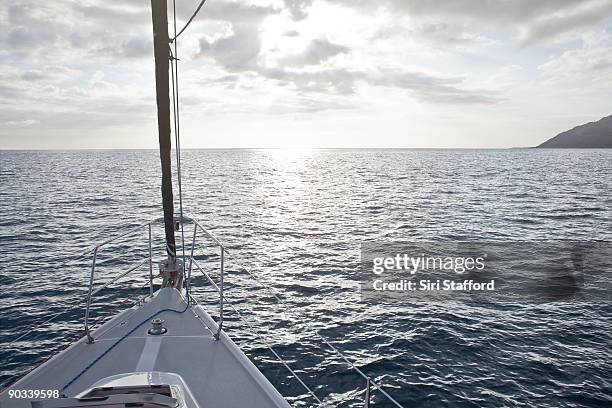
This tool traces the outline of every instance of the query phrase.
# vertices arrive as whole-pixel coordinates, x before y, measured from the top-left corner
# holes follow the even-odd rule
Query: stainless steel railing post
[[[221,254],[220,261],[220,285],[219,289],[220,295],[220,311],[218,328],[217,332],[214,337],[217,340],[219,340],[223,325],[224,296],[224,262],[225,248],[221,244],[220,247]]]
[[[371,381],[369,377],[368,377],[366,381],[366,385],[364,401],[364,408],[368,408],[370,407],[371,391]]]
[[[90,333],[88,324],[90,309],[91,299],[93,287],[94,275],[98,250],[99,246],[94,247],[92,265],[91,271],[89,285],[85,315],[84,327],[87,338],[87,343],[90,344],[94,343],[94,340]]]
[[[198,221],[191,217],[190,219],[194,224],[194,229],[192,241],[191,253],[189,259],[189,263],[186,282],[186,285],[190,285],[190,279],[192,270],[194,264],[207,278],[212,285],[216,288],[220,295],[219,308],[219,319],[217,332],[214,335],[215,340],[219,340],[221,332],[223,328],[224,308],[224,278],[225,258],[226,252],[229,256],[229,253],[221,242],[209,231],[201,225]],[[218,285],[202,270],[194,258],[195,245],[198,228],[208,237],[214,241],[218,246],[220,250],[220,281]]]
[[[149,246],[148,244],[149,254],[149,267],[150,293],[150,297],[153,297],[154,288],[153,287],[153,267],[152,246],[152,226],[149,222],[148,226]]]
[[[190,259],[187,275],[186,284],[187,282],[187,286],[190,290],[190,281],[192,269],[193,260],[195,247],[195,243],[197,234],[198,224],[194,222],[194,229],[192,242],[191,247]]]

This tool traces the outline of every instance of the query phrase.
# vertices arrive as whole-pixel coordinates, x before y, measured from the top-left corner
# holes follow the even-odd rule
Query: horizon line
[[[522,149],[528,149],[539,148],[536,146],[528,146],[524,147],[195,147],[181,148],[182,151],[191,150],[499,150]],[[24,148],[18,147],[16,148],[0,148],[0,151],[90,151],[147,150],[156,151],[160,148],[144,148],[138,147],[128,148],[120,147],[114,148],[94,147],[48,148]]]

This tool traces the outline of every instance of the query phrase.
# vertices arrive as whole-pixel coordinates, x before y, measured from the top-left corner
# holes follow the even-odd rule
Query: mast
[[[166,245],[166,249],[169,261],[174,264],[176,253],[172,184],[171,173],[171,137],[169,85],[169,69],[170,47],[168,32],[167,9],[167,0],[151,0],[153,29],[156,89],[158,129],[162,175],[162,196]]]

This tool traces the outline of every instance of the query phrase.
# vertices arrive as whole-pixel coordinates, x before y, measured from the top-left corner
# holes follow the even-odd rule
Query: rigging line
[[[6,347],[9,347],[18,341],[34,332],[33,330],[45,325],[51,322],[61,315],[73,311],[84,304],[83,300],[72,307],[66,310],[61,311],[50,318],[40,323],[34,323],[33,326],[29,328],[26,332],[9,342]],[[36,334],[34,337],[29,339],[30,342],[35,338],[37,338]]]
[[[388,392],[383,389],[381,384],[378,383],[368,376],[360,369],[326,338],[315,328],[311,326],[308,320],[304,319],[303,321],[305,325],[319,337],[322,342],[326,345],[346,363],[350,368],[354,370],[363,378],[370,381],[370,383],[386,397],[392,403],[399,408],[403,408],[403,406],[392,397]],[[280,297],[277,291],[270,285],[265,283],[253,273],[251,269],[238,264],[235,264],[253,278],[261,287],[269,292],[276,300],[279,305],[285,306],[285,309],[290,309]],[[286,315],[284,312],[280,312]]]
[[[260,342],[268,348],[278,361],[282,363],[285,367],[292,375],[306,390],[318,403],[320,405],[318,406],[327,407],[327,406],[287,363],[277,352],[269,343],[263,335],[258,331],[254,327],[246,318],[244,318],[237,308],[232,304],[234,303],[228,301],[228,303],[237,315],[242,322],[247,324],[252,333],[253,333],[259,338]],[[223,297],[227,300],[227,297]]]
[[[190,24],[196,16],[206,1],[207,0],[202,0],[193,14],[182,29],[177,34],[175,28],[175,35],[173,39],[171,39],[171,41],[175,41],[185,30]]]
[[[27,338],[30,342],[39,337],[42,332],[34,332],[34,330],[39,328],[53,321],[61,315],[66,314],[75,310],[81,307],[85,304],[85,300],[81,300],[81,301],[68,308],[63,310],[44,321],[39,323],[35,322],[28,328],[26,332],[10,341],[7,346],[8,347],[33,333],[35,333],[33,337]],[[65,306],[64,304],[60,304],[60,306]],[[78,319],[72,319],[76,322]],[[149,283],[145,282],[145,286]],[[142,289],[143,287],[138,289]]]
[[[2,388],[0,392],[16,383],[19,380],[34,370],[39,367],[47,361],[79,340],[84,336],[80,333],[76,338],[72,338],[67,340],[62,346],[53,352],[46,358],[43,359],[29,369],[22,372],[14,376],[14,379]],[[111,313],[121,307],[126,303],[133,299],[129,297],[112,309]],[[54,319],[58,316],[71,310],[73,310],[84,302],[82,301],[71,309],[60,313],[45,322],[46,323]],[[133,293],[136,295],[136,292],[141,290],[149,284],[149,282],[146,282]],[[39,336],[35,334],[35,336],[29,339],[30,342]],[[140,298],[137,303],[143,301],[141,300],[145,298]],[[27,334],[31,333],[33,331],[29,331]],[[93,327],[96,323],[90,327],[94,328]]]
[[[250,329],[250,333],[255,334],[262,344],[267,347],[276,358],[292,375],[304,388],[318,403],[321,407],[327,408],[327,406],[288,364],[270,344],[270,343],[262,333],[255,329],[253,325],[237,308],[234,304],[234,301],[229,299],[226,295],[219,292],[227,304],[233,309],[240,321],[247,325]],[[194,261],[197,269],[207,278],[207,275],[197,262]]]
[[[182,267],[183,278],[185,275],[185,247],[184,226],[183,211],[182,188],[181,154],[180,137],[180,125],[179,102],[178,62],[178,45],[176,39],[177,35],[176,0],[173,0],[173,22],[174,34],[175,36],[173,41],[174,49],[174,54],[171,60],[171,66],[173,66],[173,101],[174,115],[175,137],[176,154],[179,195],[180,226],[181,228],[181,247],[183,264]],[[190,286],[189,282],[185,282],[185,286],[188,302],[189,304],[189,294]]]
[[[180,138],[175,137],[177,161],[177,170],[179,190],[179,212],[180,216],[181,238],[181,247],[183,262],[182,268],[183,276],[185,276],[185,249],[184,228],[183,215],[182,202],[181,169],[180,160],[181,162],[180,153]],[[175,90],[174,79],[175,75],[174,70],[174,66],[175,65],[171,64],[171,68],[173,85],[173,107],[174,112],[175,116],[175,122],[179,123],[176,119],[176,110],[179,108],[174,108],[178,103],[175,96]],[[189,282],[185,280],[185,285],[186,293],[189,294]],[[175,134],[178,135],[178,124],[175,124]]]
[[[185,261],[183,217],[182,206],[182,196],[180,164],[180,142],[177,138],[178,133],[177,117],[176,108],[178,104],[176,97],[175,82],[175,69],[174,62],[176,59],[173,54],[171,46],[169,47],[169,51],[171,62],[170,66],[172,82],[172,91],[173,109],[176,152],[177,172],[179,188],[179,209],[181,233],[181,244],[183,263],[182,268],[183,278],[185,275]],[[186,294],[189,294],[189,289],[188,282],[184,281],[184,285],[186,290]],[[189,295],[187,298],[187,302],[189,305]]]

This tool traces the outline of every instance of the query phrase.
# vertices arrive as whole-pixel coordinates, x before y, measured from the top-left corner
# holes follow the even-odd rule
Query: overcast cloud
[[[562,130],[612,113],[612,0],[381,0],[376,2],[364,0],[208,0],[195,21],[179,40],[183,147],[503,147],[535,145]],[[69,1],[5,0],[0,7],[0,105],[0,148],[110,148],[157,147],[150,2],[110,0]],[[197,5],[197,0],[180,0],[177,5],[178,27],[182,27]]]

